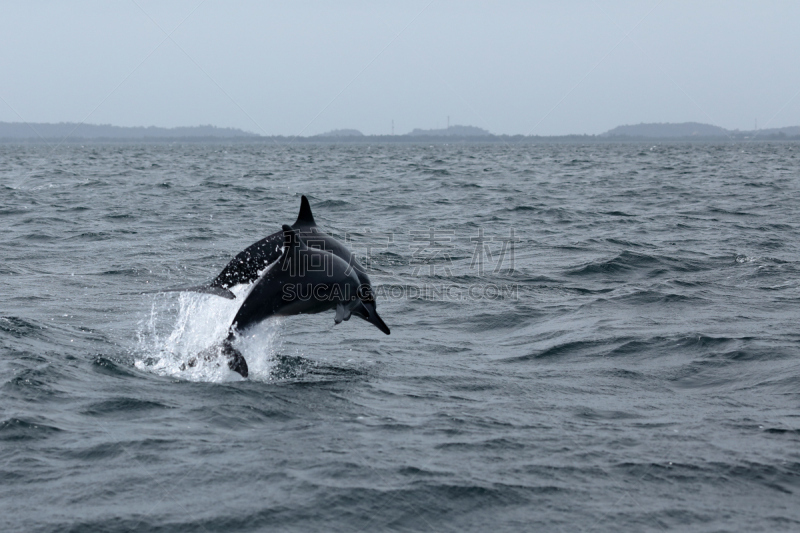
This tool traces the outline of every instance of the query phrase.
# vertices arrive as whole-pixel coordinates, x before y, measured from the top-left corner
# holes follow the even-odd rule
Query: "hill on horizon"
[[[417,128],[405,135],[410,136],[426,136],[449,137],[477,137],[492,136],[492,134],[486,130],[478,127],[470,126],[455,125],[442,129],[430,129],[426,130]]]
[[[721,127],[695,122],[686,122],[684,123],[641,123],[637,125],[624,125],[618,126],[602,134],[601,137],[613,137],[617,136],[634,137],[663,138],[676,137],[693,137],[708,136],[719,137],[728,135],[728,131]]]
[[[313,136],[316,137],[324,137],[328,138],[333,137],[333,138],[340,137],[364,137],[363,133],[356,129],[336,129],[320,134]]]
[[[734,137],[739,138],[743,136],[756,137],[765,137],[769,136],[788,137],[800,136],[800,126],[783,127],[744,131],[736,130],[728,130],[724,128],[708,124],[693,122],[683,123],[642,123],[635,125],[626,125],[618,126],[598,136],[603,137],[650,138],[688,138],[711,137],[717,138],[726,137]]]
[[[148,127],[124,127],[109,125],[80,124],[63,122],[55,124],[49,123],[34,123],[0,122],[0,139],[33,139],[37,138],[50,139],[140,139],[169,138],[225,138],[258,137],[257,134],[234,128],[224,128],[208,125],[185,127],[165,128],[152,126]]]

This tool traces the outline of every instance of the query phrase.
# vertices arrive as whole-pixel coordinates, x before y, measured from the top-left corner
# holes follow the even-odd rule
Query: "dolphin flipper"
[[[340,302],[336,307],[335,315],[334,320],[337,325],[344,321],[349,320],[350,316],[350,311],[346,309]]]
[[[229,290],[224,288],[212,286],[201,286],[188,289],[197,292],[211,294],[222,297],[228,299],[234,299],[237,297]]]

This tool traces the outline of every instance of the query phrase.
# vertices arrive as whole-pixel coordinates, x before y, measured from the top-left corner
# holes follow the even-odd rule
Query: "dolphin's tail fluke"
[[[230,339],[225,339],[222,343],[222,351],[228,358],[228,364],[230,369],[246,378],[249,373],[246,361],[242,354],[232,345]]]
[[[190,358],[180,366],[180,370],[183,371],[196,366],[200,360],[213,361],[218,359],[220,355],[225,356],[229,367],[232,371],[239,373],[243,377],[248,377],[249,371],[246,361],[243,356],[231,343],[231,339],[227,338],[218,345],[214,345],[202,351],[198,354]]]

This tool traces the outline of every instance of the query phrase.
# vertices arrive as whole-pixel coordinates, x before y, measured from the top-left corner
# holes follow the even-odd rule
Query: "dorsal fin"
[[[304,194],[301,198],[301,204],[299,213],[296,221],[294,224],[295,227],[300,226],[315,226],[316,224],[313,217],[308,199]]]

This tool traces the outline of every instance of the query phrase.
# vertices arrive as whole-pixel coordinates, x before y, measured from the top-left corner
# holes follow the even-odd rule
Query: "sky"
[[[406,133],[415,128],[444,128],[447,124],[480,126],[496,134],[550,135],[599,134],[621,124],[693,121],[746,130],[800,125],[800,70],[798,66],[800,1],[566,0],[561,1],[471,0],[301,0],[278,2],[241,0],[71,0],[4,0],[0,6],[0,122],[56,122],[171,127],[210,124],[268,135],[313,135],[340,128],[354,128],[368,134]]]

